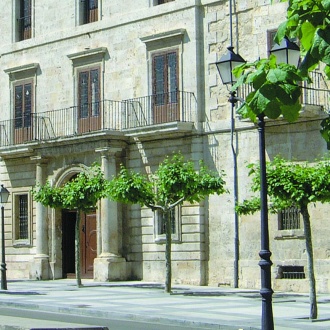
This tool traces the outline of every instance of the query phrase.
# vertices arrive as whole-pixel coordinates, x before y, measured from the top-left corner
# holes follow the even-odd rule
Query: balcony
[[[177,91],[170,94],[161,94],[122,101],[116,101],[106,100],[90,104],[86,104],[80,107],[76,106],[62,109],[28,114],[22,117],[0,122],[0,148],[45,141],[55,141],[61,139],[93,136],[99,133],[104,133],[108,135],[134,136],[142,133],[140,132],[151,132],[151,126],[154,132],[155,127],[161,131],[174,132],[192,130],[196,119],[197,102],[193,93],[181,92]]]
[[[130,136],[146,138],[155,134],[163,134],[174,132],[181,133],[183,134],[192,131],[197,119],[197,101],[193,93],[175,91],[168,93],[151,95],[149,96],[125,100],[125,119],[124,121],[125,125],[123,128],[127,136]]]

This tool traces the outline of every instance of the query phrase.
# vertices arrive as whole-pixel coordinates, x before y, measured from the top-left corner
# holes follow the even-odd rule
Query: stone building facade
[[[238,262],[239,286],[243,288],[260,288],[259,270],[260,228],[258,215],[239,218],[238,231],[235,235],[233,181],[237,175],[239,201],[250,195],[246,164],[258,161],[258,137],[255,123],[235,117],[236,130],[231,134],[231,116],[227,90],[220,80],[214,63],[225,53],[230,41],[229,1],[208,0],[135,0],[133,9],[122,1],[88,0],[63,1],[14,0],[6,2],[1,12],[0,29],[3,35],[0,50],[0,106],[2,115],[0,126],[1,181],[11,194],[5,209],[5,233],[7,278],[57,279],[74,274],[73,246],[75,213],[69,210],[49,209],[33,201],[31,191],[35,184],[48,182],[59,187],[94,162],[100,163],[107,179],[116,174],[121,164],[141,173],[152,173],[165,156],[179,151],[187,158],[197,162],[202,158],[208,167],[216,171],[225,170],[229,193],[221,196],[212,195],[199,204],[184,204],[176,209],[173,215],[173,282],[201,285],[234,286],[235,243],[239,244]],[[160,218],[150,210],[136,205],[123,205],[103,199],[95,211],[82,217],[82,275],[102,281],[132,279],[163,281],[165,272],[164,253],[165,247]],[[300,161],[313,160],[327,154],[327,148],[319,133],[319,125],[327,106],[327,86],[320,73],[316,71],[313,85],[303,91],[303,110],[297,123],[289,124],[282,120],[266,121],[266,151],[269,160],[280,154],[285,158]],[[286,4],[261,0],[233,1],[232,21],[235,48],[248,61],[268,56],[273,31],[285,19]],[[306,263],[304,234],[298,218],[295,224],[283,227],[283,218],[271,215],[270,220],[270,241],[273,262],[272,273],[274,290],[308,291],[308,279],[303,276]],[[318,205],[310,209],[313,227],[317,288],[319,292],[330,292],[327,275],[330,270],[329,254],[330,248],[327,221],[329,206]],[[232,145],[237,153],[238,171],[234,174]],[[291,274],[296,279],[283,277],[283,272]]]

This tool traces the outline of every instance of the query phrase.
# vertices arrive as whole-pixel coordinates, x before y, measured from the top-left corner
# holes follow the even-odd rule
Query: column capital
[[[44,157],[40,155],[35,155],[37,156],[32,156],[31,155],[30,160],[36,162],[36,164],[39,164],[44,165],[48,163],[48,158],[46,157]]]
[[[97,152],[101,153],[101,156],[112,156],[119,152],[120,152],[124,149],[121,148],[111,147],[104,147],[96,149],[95,148],[95,152]]]

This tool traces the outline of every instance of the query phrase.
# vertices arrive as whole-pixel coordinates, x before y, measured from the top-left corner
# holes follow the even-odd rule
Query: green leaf
[[[244,118],[248,118],[252,121],[255,122],[256,120],[256,115],[248,105],[245,101],[239,108],[238,108],[236,112]]]
[[[324,71],[328,79],[330,79],[330,67],[328,64],[326,67],[325,65]]]
[[[281,114],[280,104],[276,100],[272,100],[267,106],[266,110],[264,112],[266,116],[272,119],[277,119]]]
[[[300,101],[301,90],[300,87],[296,84],[291,84],[287,83],[276,87],[277,98],[281,100],[282,104],[287,105],[293,105]]]
[[[299,116],[299,112],[301,109],[301,105],[298,101],[296,104],[292,105],[282,105],[281,108],[282,113],[284,118],[289,122],[293,122],[297,120]]]
[[[275,43],[280,44],[281,40],[285,37],[287,28],[287,21],[285,21],[281,23],[277,30],[277,32],[274,39]]]
[[[257,71],[250,74],[247,78],[245,83],[250,83],[252,84],[254,89],[257,89],[261,87],[264,83],[266,79],[266,75],[264,71],[260,70],[257,70]]]
[[[328,26],[325,30],[319,29],[317,30],[311,50],[311,55],[315,58],[320,60],[325,63],[325,64],[330,65],[330,27]]]
[[[328,0],[322,0],[321,3],[324,8],[326,11],[330,11],[330,1]]]
[[[308,76],[308,72],[313,70],[318,66],[319,60],[319,59],[311,55],[310,51],[308,51],[302,61],[299,67],[300,72],[302,76],[306,77]]]
[[[267,75],[267,80],[272,83],[282,82],[286,80],[287,78],[287,73],[286,71],[279,68],[275,68],[270,70],[269,71]]]
[[[300,41],[302,46],[303,46],[304,50],[308,51],[312,46],[315,33],[316,29],[309,21],[305,21],[307,22],[303,22],[301,26],[302,37]]]

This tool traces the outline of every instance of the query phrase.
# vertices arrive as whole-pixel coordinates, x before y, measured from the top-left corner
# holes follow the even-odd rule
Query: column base
[[[32,261],[31,260],[30,267],[29,277],[30,279],[41,280],[46,280],[50,279],[50,277],[51,271],[50,273],[49,256],[47,255],[36,255]]]
[[[126,267],[126,260],[122,257],[114,255],[110,255],[104,256],[101,255],[100,257],[94,259],[94,280],[103,282],[110,281],[115,281],[126,280],[127,276]]]

